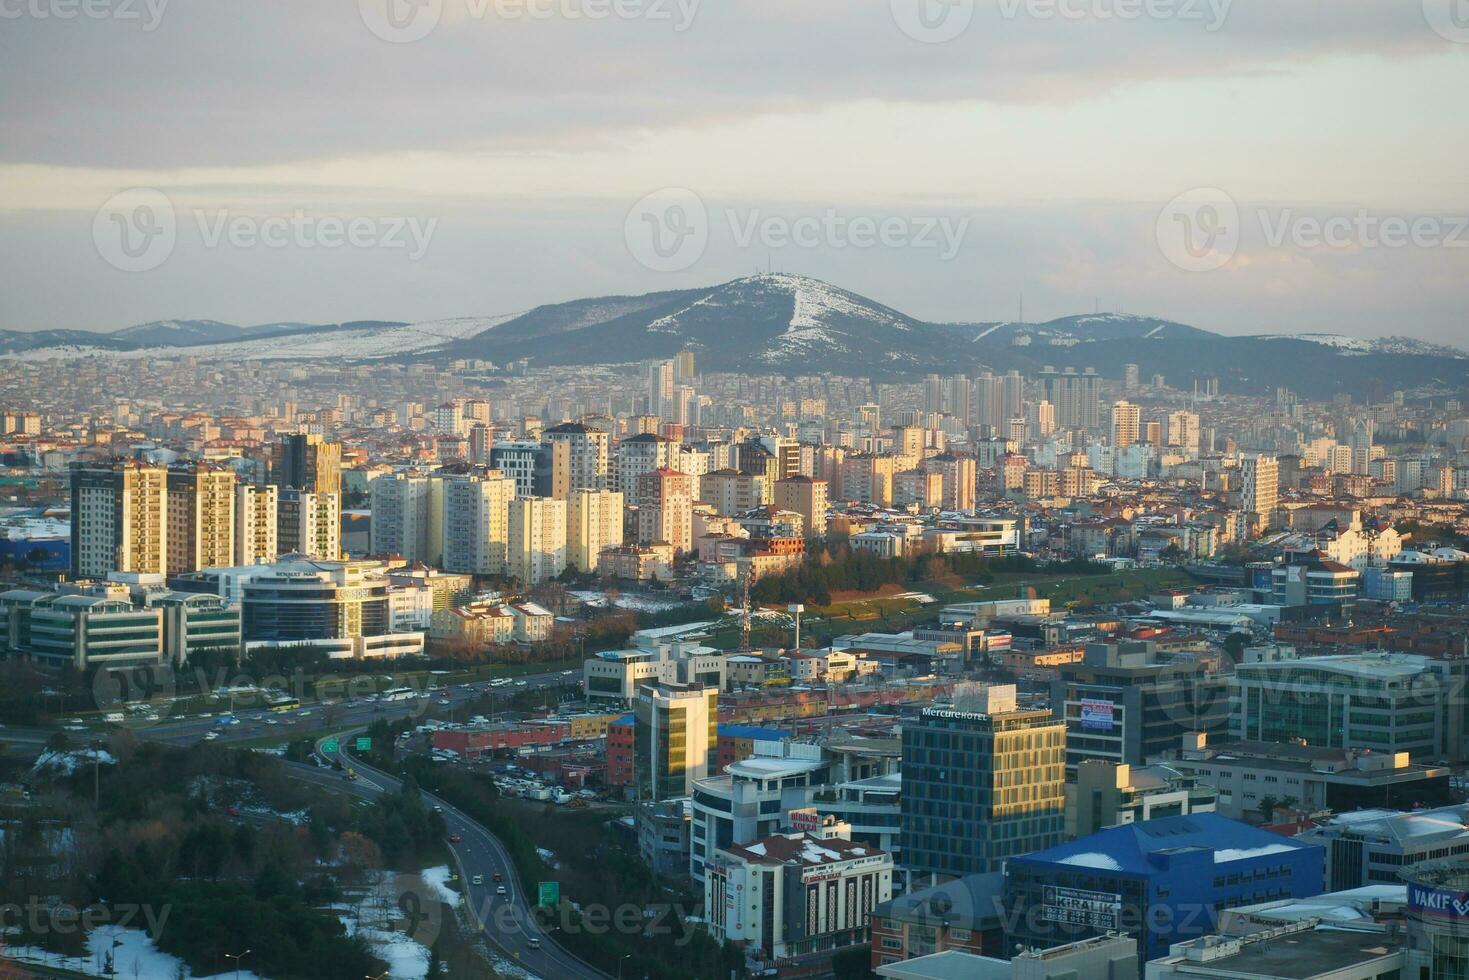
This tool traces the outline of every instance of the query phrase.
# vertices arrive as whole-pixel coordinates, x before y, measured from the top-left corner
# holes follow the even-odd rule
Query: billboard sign
[[[1121,894],[1099,892],[1050,886],[1043,888],[1042,920],[1046,921],[1101,930],[1114,930],[1118,928],[1121,910]]]
[[[1469,920],[1469,892],[1436,888],[1410,882],[1408,886],[1408,907],[1419,914],[1440,918]]]
[[[1100,731],[1112,731],[1115,725],[1115,705],[1109,701],[1094,699],[1083,699],[1080,703],[1080,719],[1081,725],[1084,729]]]

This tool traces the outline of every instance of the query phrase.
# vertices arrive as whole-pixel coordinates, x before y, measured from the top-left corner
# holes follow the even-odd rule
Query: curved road
[[[531,915],[530,898],[501,842],[479,823],[446,802],[425,791],[423,795],[430,805],[439,807],[449,833],[461,839],[449,844],[459,868],[463,896],[479,930],[496,946],[529,971],[550,978],[584,978],[588,980],[606,980],[609,976],[554,943]],[[292,774],[304,780],[341,789],[371,799],[400,790],[400,780],[351,756],[345,747],[352,732],[339,736],[339,759],[359,774],[354,782],[335,772],[292,763]]]

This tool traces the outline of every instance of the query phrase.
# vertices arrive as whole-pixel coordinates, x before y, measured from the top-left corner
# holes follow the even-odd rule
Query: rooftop
[[[1202,813],[1186,816],[1164,817],[1107,829],[1052,848],[1011,859],[1012,864],[1069,865],[1144,876],[1160,869],[1150,858],[1154,855],[1193,849],[1212,852],[1215,865],[1314,848],[1318,845],[1281,836],[1214,813]]]

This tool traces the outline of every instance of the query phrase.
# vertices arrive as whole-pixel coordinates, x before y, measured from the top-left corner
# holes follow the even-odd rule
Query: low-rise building
[[[716,941],[741,945],[754,972],[772,969],[819,974],[835,953],[865,943],[868,918],[876,906],[891,899],[893,864],[888,853],[842,836],[848,828],[834,822],[811,831],[777,835],[716,850],[705,880],[705,904],[710,932]]]
[[[1399,883],[1405,867],[1430,861],[1469,860],[1469,805],[1457,803],[1449,806],[1407,811],[1369,809],[1337,814],[1321,825],[1303,832],[1297,839],[1325,848],[1327,887],[1333,890],[1356,888],[1369,885]]]
[[[1168,817],[1115,827],[1052,848],[1008,859],[1004,895],[1008,943],[1042,948],[1119,931],[1136,939],[1142,956],[1153,958],[1166,954],[1170,944],[1209,934],[1220,909],[1281,898],[1316,895],[1322,891],[1323,851],[1319,846],[1268,832],[1209,812],[1187,816]]]
[[[1406,752],[1383,752],[1302,744],[1297,742],[1216,741],[1201,734],[1184,735],[1182,747],[1167,754],[1164,761],[1169,768],[1186,773],[1217,789],[1216,811],[1235,820],[1267,821],[1270,816],[1265,810],[1284,805],[1310,813],[1326,810],[1341,812],[1366,808],[1409,809],[1415,806],[1434,806],[1450,803],[1450,769],[1445,766],[1414,764]]]
[[[978,955],[1001,955],[1005,950],[1000,901],[1004,877],[1002,871],[960,877],[939,885],[917,890],[878,905],[873,911],[870,922],[873,969],[949,950],[956,950]]]
[[[1066,833],[1068,837],[1085,836],[1102,829],[1161,817],[1215,812],[1218,790],[1192,775],[1166,765],[1134,766],[1099,760],[1085,760],[1078,766],[1076,782],[1066,785],[1067,807]]]

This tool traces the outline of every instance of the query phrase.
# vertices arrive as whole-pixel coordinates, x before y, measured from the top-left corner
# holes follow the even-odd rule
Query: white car
[[[472,877],[472,884],[476,886],[482,885],[484,880],[482,875],[477,874]]]
[[[209,741],[217,740],[221,735],[217,732],[211,731],[204,736],[204,740]]]
[[[503,885],[497,886],[496,893],[497,895],[502,896],[507,895],[507,888]]]

